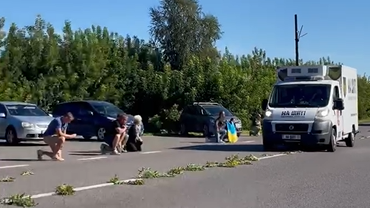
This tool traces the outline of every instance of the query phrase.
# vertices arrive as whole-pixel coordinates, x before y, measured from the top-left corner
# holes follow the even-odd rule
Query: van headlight
[[[329,115],[329,109],[321,109],[323,110],[319,110],[316,114],[316,117],[319,118],[323,118]]]
[[[265,112],[265,118],[268,118],[272,116],[272,111],[267,109]]]

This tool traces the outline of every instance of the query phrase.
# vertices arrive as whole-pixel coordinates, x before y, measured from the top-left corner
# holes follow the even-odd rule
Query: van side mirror
[[[261,106],[263,111],[265,111],[267,109],[268,101],[267,99],[263,99]]]
[[[343,99],[336,99],[338,100],[334,100],[334,104],[333,109],[336,110],[344,110],[344,104]]]

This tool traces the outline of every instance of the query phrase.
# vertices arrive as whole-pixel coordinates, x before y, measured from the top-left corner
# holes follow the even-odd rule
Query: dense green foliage
[[[149,9],[152,20],[150,32],[153,38],[147,42],[136,37],[123,37],[100,26],[72,31],[70,22],[66,21],[62,34],[56,34],[54,27],[38,16],[33,25],[20,28],[13,22],[8,31],[4,32],[4,18],[0,20],[0,77],[0,100],[16,100],[36,103],[48,111],[57,103],[70,100],[91,99],[105,100],[116,104],[129,113],[142,115],[145,121],[150,121],[152,130],[157,127],[173,129],[182,106],[193,101],[213,101],[221,103],[237,114],[247,124],[252,113],[260,109],[261,100],[267,97],[275,80],[275,68],[279,65],[293,65],[295,60],[280,58],[268,58],[265,51],[256,48],[248,55],[234,56],[228,50],[223,54],[218,53],[214,43],[222,36],[216,16],[204,15],[195,0],[164,0],[159,7]],[[361,119],[368,118],[369,114],[366,110],[370,108],[370,82],[368,76],[359,76],[359,114]],[[334,63],[328,58],[323,58],[317,61],[301,62],[303,64],[319,64]]]

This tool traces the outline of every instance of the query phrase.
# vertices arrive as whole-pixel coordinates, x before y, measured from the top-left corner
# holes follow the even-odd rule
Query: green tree
[[[221,38],[221,33],[220,26],[216,17],[211,15],[205,15],[202,10],[197,0],[161,0],[159,7],[150,8],[151,23],[150,32],[154,46],[160,48],[163,54],[164,61],[170,63],[172,69],[181,69],[188,59],[194,54],[201,57],[216,57],[218,53],[214,45],[217,40]]]

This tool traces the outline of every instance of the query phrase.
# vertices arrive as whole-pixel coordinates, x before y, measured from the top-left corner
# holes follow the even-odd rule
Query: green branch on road
[[[204,171],[205,169],[206,168],[202,165],[194,164],[188,164],[185,168],[184,166],[184,171],[193,171],[191,172],[198,171]]]
[[[143,168],[138,171],[138,178],[144,179],[148,179],[164,177],[168,177],[166,173],[161,173],[155,170],[153,170],[150,168]]]
[[[174,168],[173,168],[168,171],[167,172],[168,175],[170,175],[174,176],[179,175],[184,173],[184,168],[182,167],[176,167]]]
[[[129,185],[144,185],[145,183],[146,182],[142,179],[132,179],[134,180],[129,180],[124,182],[124,184]]]
[[[107,183],[112,183],[114,185],[124,185],[122,184],[131,185],[143,185],[145,184],[144,180],[140,179],[123,180],[120,180],[118,176],[116,174],[114,177],[110,179]]]
[[[27,195],[23,193],[24,194],[16,194],[6,198],[0,200],[1,204],[8,205],[10,205],[22,207],[33,207],[37,205],[37,203],[32,199],[30,195]]]
[[[203,166],[207,168],[211,168],[218,167],[219,166],[219,162],[213,161],[214,162],[210,161],[207,161],[205,165]]]
[[[116,174],[115,176],[110,179],[107,183],[112,183],[114,185],[121,185],[125,183],[121,180],[119,178]]]
[[[56,187],[55,193],[58,195],[62,195],[65,196],[70,195],[74,195],[75,191],[73,187],[73,186],[65,184],[63,184],[61,185]]]
[[[14,179],[16,178],[12,177],[6,176],[8,177],[5,177],[1,179],[0,178],[0,182],[13,182],[16,180]]]
[[[21,173],[21,176],[25,176],[34,175],[34,173],[30,171],[25,171]]]

